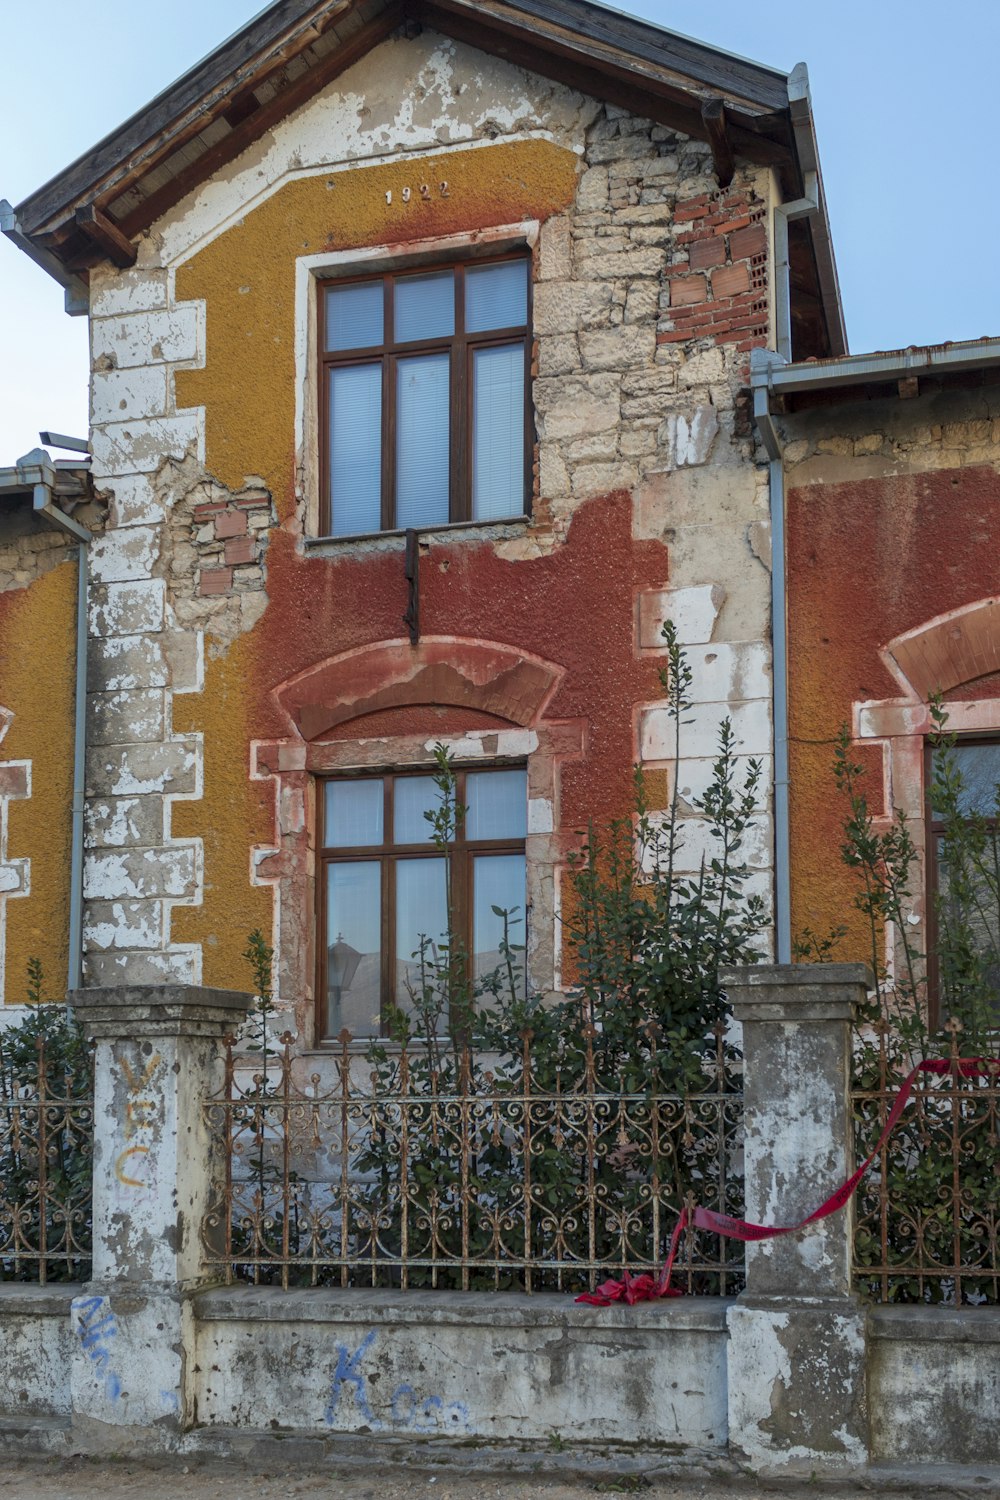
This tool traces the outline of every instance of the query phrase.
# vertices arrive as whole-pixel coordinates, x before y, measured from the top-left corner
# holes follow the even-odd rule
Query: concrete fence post
[[[747,1287],[729,1312],[729,1417],[731,1446],[745,1455],[756,1471],[806,1472],[861,1466],[869,1460],[865,1311],[852,1292],[853,1204],[794,1235],[747,1245]],[[873,980],[869,970],[861,964],[753,966],[724,971],[721,980],[743,1029],[745,1122],[746,1219],[766,1225],[795,1224],[815,1209],[850,1175],[856,1163],[850,1096],[851,1023]]]
[[[202,1102],[222,1081],[221,1038],[240,1024],[254,998],[241,992],[171,984],[84,989],[68,996],[86,1033],[96,1041],[93,1188],[93,1280],[73,1303],[73,1363],[71,1374],[73,1425],[89,1451],[164,1448],[192,1423],[193,1321],[189,1297],[202,1283],[201,1221],[224,1168],[224,1144],[209,1137]]]

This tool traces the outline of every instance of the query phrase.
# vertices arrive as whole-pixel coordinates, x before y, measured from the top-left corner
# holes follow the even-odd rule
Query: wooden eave
[[[163,214],[402,25],[414,29],[423,24],[552,79],[711,144],[720,181],[738,156],[776,169],[786,198],[798,196],[803,189],[785,75],[584,0],[278,0],[119,128],[19,205],[16,214],[20,234],[71,272],[83,275],[101,259],[128,265],[131,243]],[[798,280],[808,284],[817,269],[800,263]],[[824,342],[817,329],[808,342],[819,352]]]

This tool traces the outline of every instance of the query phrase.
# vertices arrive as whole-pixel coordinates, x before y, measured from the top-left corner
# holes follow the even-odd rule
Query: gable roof
[[[587,0],[277,0],[104,139],[0,219],[2,229],[85,305],[86,271],[104,258],[125,266],[135,259],[134,237],[282,118],[334,79],[400,26],[413,36],[424,25],[711,144],[720,179],[731,173],[734,154],[775,168],[786,199],[802,197],[807,174],[816,171],[815,134],[801,67],[791,77]],[[817,230],[799,223],[792,238],[792,281],[799,316],[813,322],[810,353],[843,353],[846,343],[825,207],[821,198]]]

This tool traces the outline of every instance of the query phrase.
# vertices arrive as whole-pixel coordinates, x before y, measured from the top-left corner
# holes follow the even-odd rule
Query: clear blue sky
[[[754,0],[631,0],[633,14],[787,71],[801,59],[808,64],[851,347],[855,351],[1000,334],[996,263],[1000,216],[994,161],[996,74],[1000,45],[1000,0],[953,0],[947,7],[927,0]],[[48,0],[43,7],[7,0],[0,7],[0,52],[5,62],[0,101],[0,195],[17,203],[248,20],[259,8],[250,0],[170,0],[155,7],[128,0],[100,0],[87,11],[74,0]],[[36,445],[38,428],[86,433],[86,320],[65,317],[59,287],[3,239],[0,256],[0,466]]]

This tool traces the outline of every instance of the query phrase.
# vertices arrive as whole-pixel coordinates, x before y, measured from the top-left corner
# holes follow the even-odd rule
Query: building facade
[[[41,529],[29,486],[11,469],[0,563],[5,794],[0,805],[0,930],[6,933],[5,1000],[16,1003],[32,954],[54,979],[79,947],[85,983],[245,985],[248,931],[272,937],[278,994],[304,1046],[371,1028],[404,987],[417,935],[437,928],[447,879],[475,961],[494,959],[501,936],[495,909],[517,908],[533,990],[546,995],[565,984],[566,864],[590,823],[629,812],[633,765],[643,765],[654,809],[672,795],[672,733],[664,701],[662,621],[673,620],[694,674],[677,778],[692,871],[707,851],[698,806],[727,714],[741,762],[761,760],[764,790],[745,855],[773,917],[772,951],[787,958],[794,930],[841,916],[850,892],[836,869],[837,816],[824,773],[836,725],[845,720],[886,774],[886,796],[920,805],[927,694],[959,691],[970,667],[939,659],[954,615],[977,644],[991,635],[992,407],[965,372],[856,372],[846,348],[804,68],[787,77],[580,1],[569,17],[542,3],[301,3],[270,8],[131,121],[3,219],[5,232],[66,286],[68,308],[91,318],[90,486],[52,503],[88,530],[86,680],[85,857],[78,877],[72,856],[74,602],[80,542]],[[469,812],[448,871],[427,835],[436,745],[449,749]],[[990,728],[988,685],[960,701],[960,728]],[[52,682],[42,683],[22,650],[40,628],[51,643]]]

